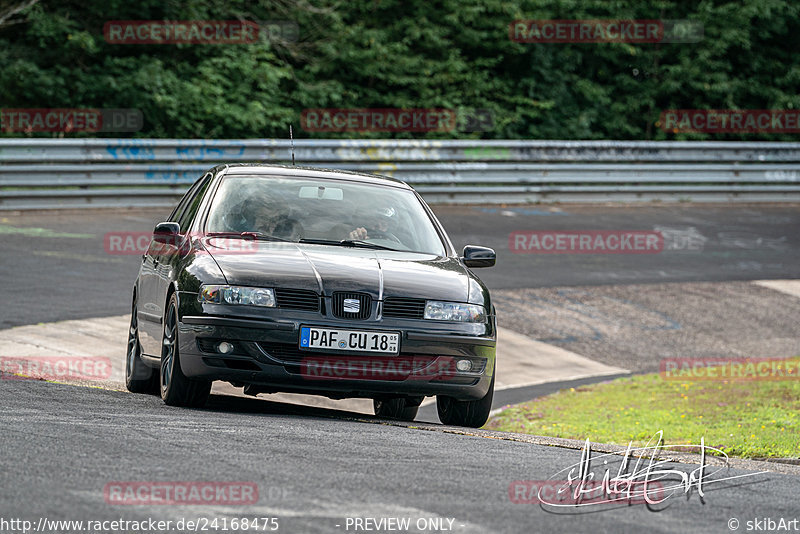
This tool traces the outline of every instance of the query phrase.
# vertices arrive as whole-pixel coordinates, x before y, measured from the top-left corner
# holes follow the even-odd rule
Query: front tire
[[[134,296],[132,300],[132,307],[127,348],[125,376],[125,381],[126,387],[130,392],[137,393],[155,393],[158,389],[158,378],[153,368],[146,365],[141,358],[142,351],[138,333],[138,322],[136,297]]]
[[[495,380],[493,374],[489,389],[484,397],[476,400],[468,401],[461,401],[448,396],[441,395],[437,396],[437,409],[440,421],[446,425],[470,427],[471,428],[480,428],[487,422],[492,404]]]
[[[374,412],[376,416],[410,422],[414,420],[417,415],[419,409],[419,405],[424,398],[405,398],[379,399],[374,399],[373,404]]]
[[[164,320],[164,327],[162,341],[161,368],[159,373],[161,397],[166,404],[171,406],[194,407],[202,407],[206,402],[210,393],[211,381],[190,379],[183,374],[180,363],[178,336],[178,306],[177,297],[174,292],[170,298]]]

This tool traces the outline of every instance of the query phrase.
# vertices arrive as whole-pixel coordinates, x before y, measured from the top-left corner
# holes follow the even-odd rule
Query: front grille
[[[313,291],[298,289],[276,288],[275,290],[276,305],[280,308],[292,309],[317,312],[320,308],[320,299],[317,293]]]
[[[305,357],[310,355],[306,352],[300,350],[295,344],[258,342],[258,344],[261,349],[275,359],[285,362],[298,363]]]
[[[326,353],[304,350],[300,350],[297,345],[293,344],[268,342],[259,342],[258,346],[265,352],[275,359],[287,365],[300,365],[304,359],[328,359],[332,362],[342,361],[346,361],[350,358],[354,357],[358,359],[369,358],[373,358],[382,363],[390,363],[395,357],[362,353]],[[413,358],[412,363],[411,370],[416,371],[426,367],[439,357],[432,355],[418,355],[406,353],[401,353],[400,356],[404,358]]]
[[[406,318],[417,319],[423,319],[426,302],[424,299],[393,297],[391,298],[386,298],[383,305],[383,311],[382,315],[385,317]]]
[[[347,319],[366,319],[370,317],[371,313],[371,299],[370,295],[362,293],[340,292],[334,292],[332,296],[332,312],[335,317]],[[357,301],[358,305],[358,312],[346,311],[345,300],[351,305],[351,301]]]
[[[346,371],[355,373],[350,378],[358,378],[358,373],[365,371],[364,358],[372,358],[377,362],[382,362],[377,368],[387,370],[393,361],[398,362],[397,358],[364,354],[336,354],[306,351],[300,351],[296,344],[259,342],[260,349],[282,363],[286,371],[292,374],[301,374],[309,371],[303,367],[304,360],[308,365],[320,364],[328,361],[331,368],[336,368],[340,372]],[[473,370],[467,375],[461,375],[453,371],[454,360],[442,362],[439,356],[408,353],[401,353],[400,358],[412,363],[406,370],[410,375],[421,372],[430,373],[442,372],[441,380],[451,384],[472,385],[476,384],[479,379],[475,374],[482,374],[486,366],[486,360],[482,358],[470,358],[473,362]],[[375,369],[375,365],[367,364],[367,369]],[[355,361],[347,362],[351,358],[355,358]]]
[[[196,338],[197,345],[200,351],[208,353],[216,353],[216,344],[219,343],[219,340],[216,340],[204,338]]]

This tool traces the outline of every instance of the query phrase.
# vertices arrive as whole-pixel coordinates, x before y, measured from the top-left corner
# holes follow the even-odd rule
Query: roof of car
[[[411,189],[409,185],[402,181],[391,177],[379,175],[342,170],[310,167],[264,164],[241,163],[221,165],[215,169],[222,170],[227,167],[226,175],[274,175],[298,177],[307,177],[317,179],[345,180],[379,184]]]

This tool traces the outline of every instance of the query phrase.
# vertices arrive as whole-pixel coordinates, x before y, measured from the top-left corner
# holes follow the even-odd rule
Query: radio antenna
[[[289,128],[289,133],[291,145],[292,165],[295,166],[295,156],[293,140],[293,135],[292,126],[290,123]]]

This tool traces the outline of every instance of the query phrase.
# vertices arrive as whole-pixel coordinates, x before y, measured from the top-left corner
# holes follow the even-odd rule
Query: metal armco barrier
[[[296,164],[390,175],[410,183],[431,203],[501,203],[635,201],[692,201],[715,202],[748,201],[800,201],[800,143],[721,142],[411,140],[295,140]],[[219,163],[244,162],[290,164],[290,141],[271,139],[237,140],[65,139],[0,139],[0,210],[87,207],[139,207],[171,205],[205,170]]]

